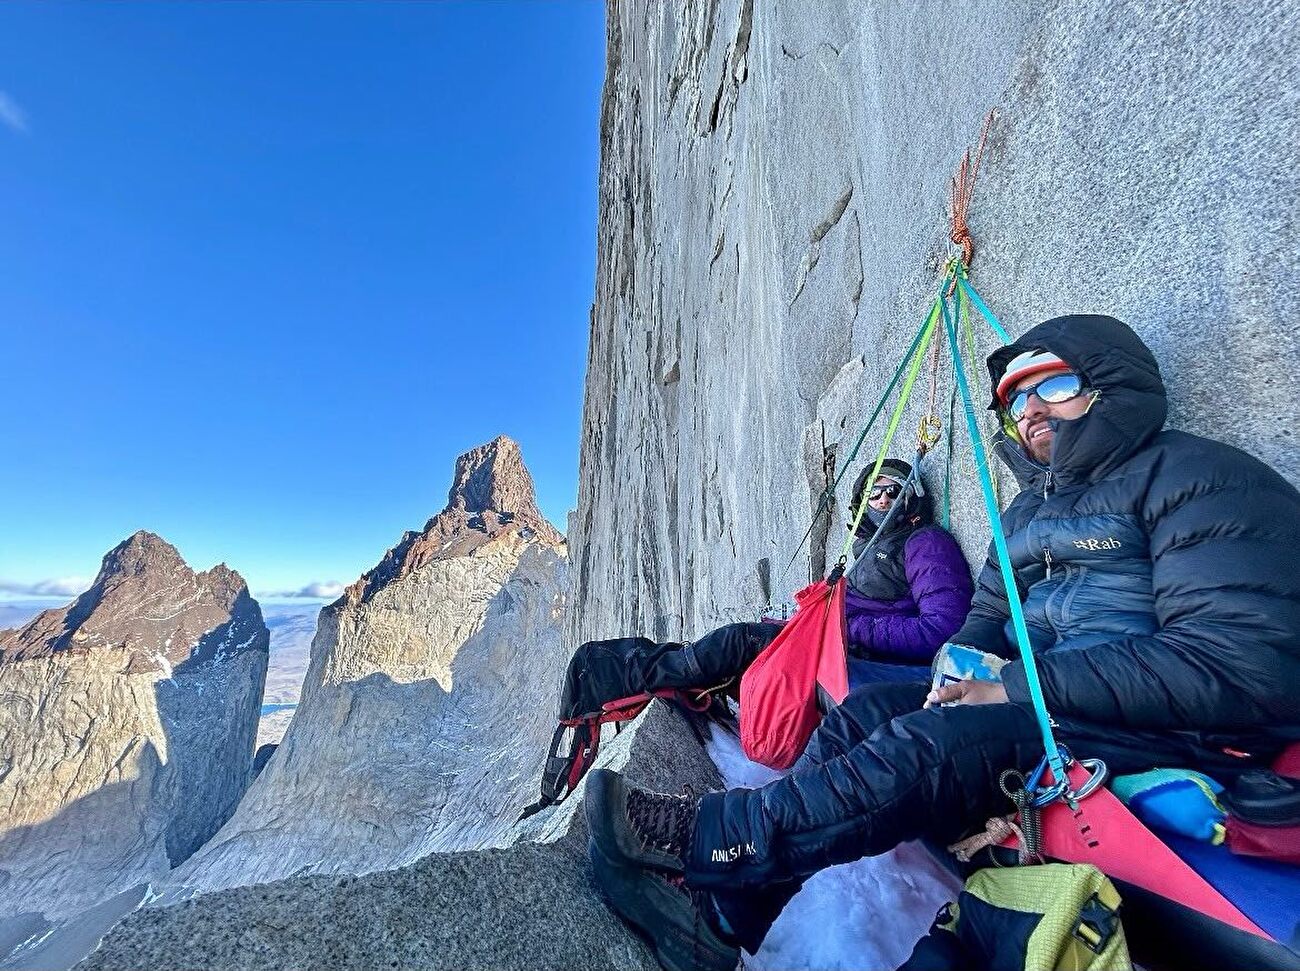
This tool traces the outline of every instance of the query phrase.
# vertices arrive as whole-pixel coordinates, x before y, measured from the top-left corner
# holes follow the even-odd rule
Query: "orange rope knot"
[[[951,224],[950,240],[961,248],[963,265],[969,266],[973,257],[974,246],[967,222],[967,217],[976,180],[978,176],[989,130],[995,115],[995,109],[988,112],[983,123],[979,140],[973,156],[969,148],[965,152],[959,166],[950,183],[949,213]]]

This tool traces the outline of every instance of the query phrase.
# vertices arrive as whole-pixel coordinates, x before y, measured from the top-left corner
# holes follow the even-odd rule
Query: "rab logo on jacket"
[[[1080,549],[1092,551],[1120,549],[1122,545],[1118,539],[1111,537],[1110,538],[1100,539],[1093,538],[1077,540],[1074,541],[1074,545]]]
[[[736,845],[725,849],[713,849],[711,859],[712,863],[730,863],[735,862],[743,856],[756,855],[756,849],[752,843]]]

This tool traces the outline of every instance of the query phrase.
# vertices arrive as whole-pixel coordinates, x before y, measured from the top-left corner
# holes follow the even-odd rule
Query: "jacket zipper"
[[[1057,618],[1053,615],[1052,608],[1053,604],[1059,600],[1064,591],[1068,589],[1072,575],[1072,569],[1068,562],[1065,566],[1065,577],[1048,596],[1044,604],[1044,614],[1047,621],[1059,638],[1062,632],[1064,617],[1060,618],[1062,623],[1058,625]]]
[[[1045,547],[1043,550],[1044,558],[1046,566],[1046,579],[1051,579],[1053,570],[1053,566],[1050,548]]]
[[[1046,499],[1051,488],[1053,476],[1052,469],[1048,468],[1045,475],[1044,480],[1043,498]]]

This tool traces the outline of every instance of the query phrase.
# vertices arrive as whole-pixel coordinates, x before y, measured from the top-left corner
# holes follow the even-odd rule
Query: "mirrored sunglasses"
[[[1023,417],[1027,409],[1030,395],[1035,395],[1045,404],[1056,404],[1063,403],[1079,396],[1084,391],[1082,379],[1078,374],[1067,372],[1052,375],[1034,385],[1021,389],[1013,393],[1008,402],[1005,410],[1013,420],[1018,421]]]
[[[878,499],[883,495],[887,496],[891,499],[897,498],[902,491],[900,485],[891,483],[883,486],[875,486],[870,489],[868,495],[870,500],[874,500]]]

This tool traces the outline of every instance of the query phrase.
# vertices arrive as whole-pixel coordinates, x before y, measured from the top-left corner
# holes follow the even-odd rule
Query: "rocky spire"
[[[154,881],[185,859],[228,819],[248,784],[268,657],[269,631],[242,578],[223,564],[203,573],[192,570],[173,546],[151,532],[140,531],[107,552],[92,586],[64,608],[45,611],[19,630],[0,631],[0,800],[6,811],[0,814],[0,926],[16,914],[44,913],[46,919],[68,919],[107,898]]]
[[[466,556],[498,535],[515,534],[526,541],[534,539],[558,547],[564,545],[564,537],[547,521],[536,506],[534,486],[517,443],[504,434],[457,457],[447,507],[428,521],[421,532],[408,531],[377,565],[349,587],[344,596],[353,604],[368,599],[380,588],[434,560]]]
[[[258,607],[239,574],[223,564],[201,573],[193,572],[174,546],[155,534],[141,529],[105,554],[92,586],[64,608],[44,611],[22,628],[0,632],[0,662],[17,661],[68,650],[82,652],[102,648],[123,648],[132,652],[131,671],[179,663],[195,655],[237,649],[266,649],[267,633]],[[223,647],[221,639],[244,634]]]
[[[470,450],[456,459],[454,479],[449,495],[447,509],[478,513],[488,512],[507,513],[538,519],[542,518],[536,506],[533,479],[524,464],[518,444],[503,434],[488,443]]]

